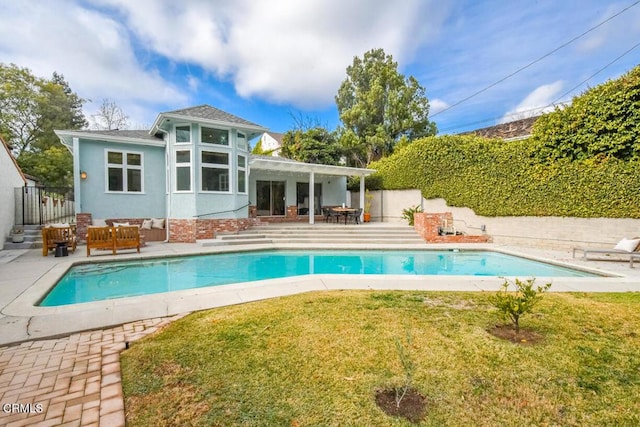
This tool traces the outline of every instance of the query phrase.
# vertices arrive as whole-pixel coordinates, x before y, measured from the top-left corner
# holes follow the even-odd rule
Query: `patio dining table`
[[[355,213],[358,209],[345,207],[345,208],[340,207],[339,207],[332,208],[332,212],[333,211],[344,216],[344,222],[346,226],[348,218],[348,217],[350,213]]]

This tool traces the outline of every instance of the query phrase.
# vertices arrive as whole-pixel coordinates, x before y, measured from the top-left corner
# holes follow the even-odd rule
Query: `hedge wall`
[[[640,218],[640,160],[624,161],[613,158],[593,158],[575,161],[560,159],[554,162],[541,162],[536,154],[541,147],[531,140],[507,142],[500,140],[491,140],[475,136],[441,136],[420,139],[370,166],[377,170],[376,177],[381,180],[384,189],[420,189],[425,198],[444,198],[449,205],[472,208],[478,215],[491,216],[562,216],[585,217]]]

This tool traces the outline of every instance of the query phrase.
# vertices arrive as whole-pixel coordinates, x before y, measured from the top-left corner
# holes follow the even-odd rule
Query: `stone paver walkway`
[[[0,424],[8,427],[27,426],[104,426],[113,427],[125,425],[125,417],[120,368],[120,352],[125,349],[126,344],[158,330],[184,314],[172,317],[143,320],[107,329],[77,333],[63,338],[24,342],[14,346],[0,348]]]

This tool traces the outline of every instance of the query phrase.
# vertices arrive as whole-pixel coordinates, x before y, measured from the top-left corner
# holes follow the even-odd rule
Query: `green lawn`
[[[199,312],[175,322],[159,333],[134,343],[121,357],[127,425],[276,426],[365,426],[412,425],[406,420],[388,416],[375,405],[374,394],[377,389],[400,385],[404,375],[395,342],[405,338],[409,330],[413,343],[409,353],[416,366],[413,386],[427,398],[427,414],[421,425],[506,425],[619,426],[640,424],[640,294],[547,294],[534,313],[521,318],[521,328],[534,330],[544,338],[538,344],[516,344],[491,336],[486,330],[502,321],[488,302],[488,293],[346,291],[306,294]]]

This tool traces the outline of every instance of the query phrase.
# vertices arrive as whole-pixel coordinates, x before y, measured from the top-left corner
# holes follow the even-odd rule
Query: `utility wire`
[[[544,55],[495,82],[484,88],[451,105],[444,109],[430,116],[434,117],[455,107],[484,92],[492,88],[528,68],[544,59],[570,44],[596,29],[640,3],[640,0],[638,0],[632,4],[593,27]]]
[[[613,60],[597,71],[589,77],[578,84],[568,91],[563,94],[551,103],[551,105],[554,105],[563,98],[568,95],[576,89],[584,84],[613,64],[628,54],[635,49],[640,46],[640,41],[638,43]],[[544,108],[546,107],[541,107]]]
[[[618,61],[640,46],[640,41],[633,46],[598,70],[590,76],[575,86],[547,105],[527,110],[523,110],[502,116],[503,117],[508,117],[515,116],[530,112],[543,110],[549,107],[556,106],[560,100],[569,94]],[[444,132],[477,124],[491,122],[496,120],[499,118],[492,118],[456,126],[442,130]],[[564,105],[569,100],[559,103]]]

